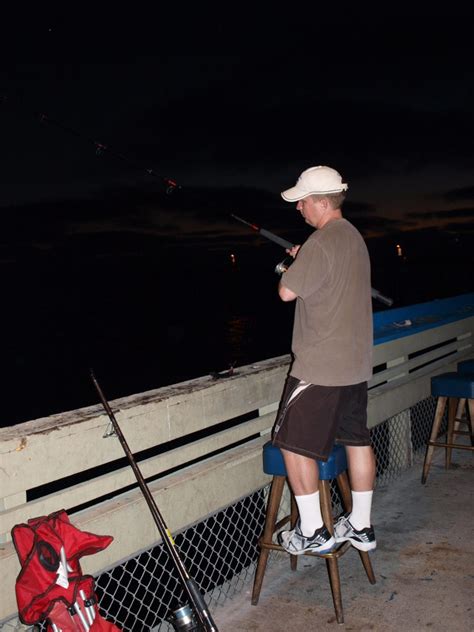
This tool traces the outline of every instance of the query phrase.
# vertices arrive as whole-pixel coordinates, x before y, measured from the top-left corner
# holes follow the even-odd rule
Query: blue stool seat
[[[457,365],[457,370],[459,374],[474,374],[474,359],[470,359],[472,360],[467,360],[459,362]]]
[[[431,378],[431,394],[436,397],[448,397],[472,399],[474,398],[474,375],[465,374],[460,374],[456,372],[449,372]]]
[[[346,452],[344,446],[335,444],[330,456],[326,462],[318,460],[319,474],[320,480],[330,480],[335,479],[343,472],[347,470]],[[286,476],[286,470],[282,453],[280,449],[269,441],[263,446],[263,471],[267,474],[274,476]]]
[[[422,484],[426,482],[430,468],[435,448],[441,447],[446,449],[445,468],[449,469],[451,462],[451,454],[453,449],[474,450],[474,436],[472,426],[472,419],[474,415],[474,372],[469,372],[469,369],[474,367],[474,360],[458,363],[459,372],[447,372],[431,378],[431,395],[438,398],[433,423],[429,440],[427,446],[422,475]],[[471,446],[454,442],[454,436],[465,435],[470,437]],[[447,403],[448,405],[448,423],[446,431],[441,432],[441,427]],[[460,431],[459,426],[462,422],[468,425],[468,431]],[[470,413],[464,417],[463,411],[467,403]],[[440,441],[438,437],[446,433],[446,441]]]

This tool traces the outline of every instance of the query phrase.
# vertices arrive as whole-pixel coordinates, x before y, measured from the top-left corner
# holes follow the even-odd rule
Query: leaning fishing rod
[[[91,368],[90,374],[103,406],[108,415],[114,430],[120,442],[137,479],[140,488],[144,496],[160,534],[172,561],[177,571],[190,603],[191,607],[187,605],[174,610],[168,620],[178,632],[219,632],[213,620],[197,584],[189,575],[179,555],[173,538],[159,510],[113,413]],[[195,616],[198,620],[196,623]]]
[[[289,250],[293,248],[295,244],[287,240],[280,237],[274,233],[249,222],[231,213],[231,217],[248,226],[266,238],[286,249]],[[375,289],[371,287],[371,292],[372,298],[378,300],[388,306],[393,305],[393,299],[385,296]],[[288,257],[276,265],[275,272],[280,275],[286,271],[292,262],[292,258]]]

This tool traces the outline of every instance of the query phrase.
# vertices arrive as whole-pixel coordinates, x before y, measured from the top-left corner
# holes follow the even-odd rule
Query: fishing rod
[[[180,557],[174,540],[159,510],[147,484],[138,466],[114,415],[105,397],[92,369],[90,369],[90,374],[103,406],[109,418],[131,466],[169,555],[177,571],[190,603],[191,607],[187,605],[180,607],[173,611],[169,619],[175,629],[180,632],[218,632],[218,628],[214,622],[197,584],[189,575]],[[194,618],[197,617],[198,623]]]
[[[231,213],[231,217],[248,226],[266,238],[286,249],[289,250],[293,248],[295,244],[287,240],[280,237],[274,233],[249,222]],[[393,299],[385,296],[377,290],[371,287],[371,297],[390,307],[393,303]],[[281,274],[286,271],[291,263],[288,258],[277,264],[275,271],[276,273]]]
[[[70,126],[63,123],[53,118],[42,112],[34,112],[22,110],[23,114],[28,114],[38,119],[41,123],[56,127],[69,134],[82,139],[90,143],[94,146],[96,156],[100,156],[107,153],[114,156],[118,159],[129,164],[135,168],[143,171],[149,175],[162,181],[168,194],[181,187],[175,180],[157,173],[151,168],[145,168],[133,160],[102,142],[100,142]],[[0,104],[8,103],[8,97],[4,96],[0,96]]]

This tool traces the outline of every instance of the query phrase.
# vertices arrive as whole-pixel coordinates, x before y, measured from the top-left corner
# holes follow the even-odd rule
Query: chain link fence
[[[175,541],[186,569],[199,585],[211,612],[252,583],[258,555],[258,541],[264,526],[266,503],[269,491],[268,485],[176,535]],[[131,558],[100,574],[96,579],[96,590],[102,615],[115,623],[126,632],[165,632],[173,629],[166,619],[170,612],[186,602],[179,579],[164,546],[160,544]],[[423,459],[426,443],[429,438],[436,402],[432,396],[371,429],[371,437],[377,460],[377,488],[381,490],[401,475],[405,470]],[[335,516],[342,510],[338,488],[333,483],[331,491]],[[28,629],[11,620],[0,626],[1,632],[9,632]],[[287,490],[280,508],[280,518],[289,514],[290,497]],[[280,553],[272,552],[269,559],[271,564]],[[445,418],[441,432],[445,432],[447,422]],[[35,629],[43,631],[46,627],[42,624]]]

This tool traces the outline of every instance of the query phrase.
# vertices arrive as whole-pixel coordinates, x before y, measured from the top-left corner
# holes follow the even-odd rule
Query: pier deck
[[[453,452],[454,466],[448,471],[444,471],[444,450],[437,449],[426,486],[420,485],[421,465],[412,467],[386,489],[379,488],[374,495],[373,521],[379,546],[372,558],[377,584],[370,586],[356,550],[348,551],[339,562],[345,622],[340,627],[336,622],[325,562],[313,557],[304,556],[298,560],[298,570],[292,573],[286,554],[277,553],[267,569],[258,606],[250,605],[251,586],[215,611],[215,619],[220,632],[287,632],[313,630],[320,632],[341,629],[349,631],[417,632],[421,630],[463,632],[474,629],[474,453],[460,450]]]

